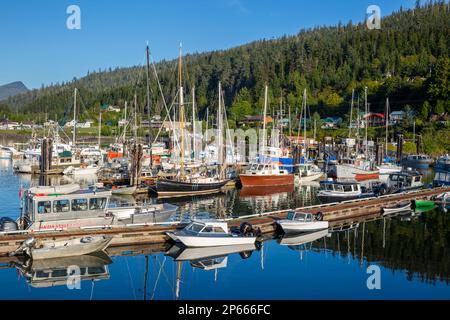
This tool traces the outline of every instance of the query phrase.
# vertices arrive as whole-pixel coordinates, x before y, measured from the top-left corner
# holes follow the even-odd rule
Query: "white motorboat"
[[[326,229],[328,229],[329,224],[328,221],[321,221],[322,216],[318,215],[315,219],[311,213],[307,213],[292,211],[290,211],[286,219],[280,220],[277,221],[277,224],[281,226],[281,227],[285,233],[306,232],[311,232]]]
[[[86,237],[67,239],[69,240],[47,241],[42,241],[31,238],[27,239],[18,250],[17,252],[23,251],[34,260],[55,258],[59,258],[91,254],[97,252],[104,251],[112,239],[111,237],[101,236],[86,236]]]
[[[255,243],[256,237],[252,233],[242,232],[229,232],[227,222],[216,220],[194,220],[182,230],[165,233],[176,242],[180,242],[187,247],[206,247],[225,246],[247,244]]]
[[[383,214],[389,214],[401,212],[410,211],[411,209],[411,203],[408,199],[408,201],[404,201],[397,203],[393,205],[384,206],[382,209],[383,210]]]
[[[316,165],[308,163],[304,164],[299,164],[298,167],[298,173],[295,174],[295,183],[297,184],[314,181],[320,179],[324,174]]]

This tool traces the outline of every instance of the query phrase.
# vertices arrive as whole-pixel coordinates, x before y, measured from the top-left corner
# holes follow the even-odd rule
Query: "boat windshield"
[[[289,211],[287,217],[288,220],[294,220],[296,213],[293,211]]]
[[[204,225],[197,223],[192,223],[186,227],[186,230],[191,231],[198,233],[203,229]]]
[[[311,220],[311,215],[306,213],[297,213],[296,218],[295,216],[295,220],[302,222],[310,222]]]

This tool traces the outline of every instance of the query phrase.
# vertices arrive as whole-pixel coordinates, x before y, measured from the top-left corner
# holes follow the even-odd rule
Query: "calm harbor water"
[[[24,261],[0,258],[0,299],[233,299],[450,299],[450,214],[437,209],[429,212],[418,213],[413,216],[394,217],[369,221],[354,221],[351,227],[325,234],[318,234],[315,238],[281,239],[267,239],[262,246],[254,250],[250,248],[213,259],[209,250],[180,251],[168,244],[110,249],[109,255],[67,260],[61,259],[45,265],[33,264],[26,269],[36,278],[30,281],[18,270],[27,268]],[[243,215],[316,203],[315,194],[315,185],[282,190],[263,190],[257,194],[243,190],[232,190],[219,196],[176,201],[184,218],[195,215],[202,216],[218,216]],[[0,160],[0,216],[18,217],[19,211],[19,190],[21,184],[25,188],[38,182],[27,175],[13,175],[11,161]],[[69,289],[64,281],[57,281],[58,276],[65,276],[60,266],[79,265],[83,271],[85,266],[91,276],[81,282],[80,288]],[[379,266],[381,271],[381,290],[369,290],[367,284],[369,264]],[[117,201],[134,201],[125,198]],[[47,279],[53,275],[53,282]]]

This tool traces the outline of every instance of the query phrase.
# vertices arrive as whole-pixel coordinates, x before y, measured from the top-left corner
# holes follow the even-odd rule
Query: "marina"
[[[37,291],[33,294],[44,294],[48,298],[64,287],[67,280],[60,272],[75,262],[82,267],[82,290],[73,297],[86,298],[98,290],[98,297],[104,296],[104,290],[121,282],[114,279],[115,269],[125,261],[132,266],[132,274],[145,273],[146,261],[151,258],[153,262],[148,265],[156,269],[148,276],[147,281],[155,281],[157,289],[159,281],[161,288],[145,294],[136,290],[141,285],[133,275],[132,288],[127,292],[117,293],[116,297],[128,299],[158,299],[201,298],[200,292],[188,288],[196,283],[208,287],[209,280],[205,278],[209,272],[213,272],[214,283],[227,273],[230,264],[236,268],[236,263],[245,271],[248,267],[257,269],[260,277],[266,274],[261,272],[275,262],[273,257],[263,262],[258,256],[275,254],[283,257],[291,251],[297,263],[309,256],[321,260],[324,254],[330,250],[337,252],[349,244],[350,252],[346,253],[356,271],[363,265],[368,257],[361,251],[362,257],[352,255],[350,238],[357,232],[359,241],[362,225],[380,225],[380,221],[397,221],[406,215],[382,213],[382,207],[411,199],[431,199],[435,196],[444,194],[450,190],[445,188],[411,191],[404,193],[346,202],[339,204],[314,204],[318,201],[312,193],[310,197],[307,189],[319,187],[302,186],[294,191],[299,194],[290,199],[287,193],[270,193],[263,196],[244,197],[229,209],[235,212],[236,205],[243,210],[241,217],[232,217],[226,214],[223,220],[228,222],[229,227],[239,228],[243,221],[260,230],[259,240],[256,244],[224,246],[221,250],[216,247],[187,249],[172,242],[165,232],[179,229],[188,223],[190,219],[182,219],[183,223],[165,223],[133,226],[133,231],[118,227],[72,231],[50,230],[33,235],[42,241],[55,239],[60,242],[69,237],[104,235],[113,238],[104,253],[78,257],[56,258],[23,262],[20,256],[8,257],[8,252],[30,237],[24,234],[17,234],[13,236],[1,235],[0,278],[5,277],[7,270],[17,269],[23,274],[24,280],[37,290],[50,287],[55,288],[45,294]],[[301,208],[301,212],[309,212],[314,215],[320,212],[329,224],[329,229],[301,234],[285,235],[277,226],[277,221],[285,219],[294,206]],[[203,198],[192,198],[191,202],[175,202],[183,209],[198,203],[195,216],[202,217],[204,210],[210,207],[209,202],[220,202],[225,197],[227,201],[235,193],[240,191],[232,190],[226,195]],[[13,176],[10,162],[3,162],[1,179],[15,179],[16,183],[15,188],[10,192],[15,194],[20,191],[20,184],[26,186],[22,176]],[[176,272],[172,274],[174,285],[171,289],[167,288],[167,282],[162,280],[161,270],[165,270],[165,264],[181,264],[181,276]],[[202,270],[207,273],[194,281],[184,285],[184,277],[191,277],[194,270]],[[226,297],[226,291],[209,288],[209,292],[216,292],[216,297]],[[438,208],[421,214],[435,216],[443,215]],[[343,236],[341,248],[335,247],[339,235]],[[16,202],[9,210],[18,210],[20,204]],[[361,250],[361,243],[354,242],[355,250]],[[177,277],[181,281],[178,293],[176,289]],[[346,293],[350,298],[359,291]],[[293,295],[301,298],[306,292]],[[46,270],[45,278],[39,270]],[[20,296],[20,289],[12,290]],[[206,215],[209,220],[217,215]],[[282,206],[285,210],[273,210]],[[288,251],[280,251],[285,245]],[[333,259],[332,263],[341,263]],[[439,289],[433,293],[439,295]],[[193,215],[190,211],[184,214]],[[331,298],[334,292],[329,292]]]
[[[104,8],[82,1],[67,8],[67,37],[61,39],[50,27],[39,7],[34,9],[42,34],[26,23],[14,27],[6,41],[13,55],[6,57],[6,81],[14,75],[33,84],[28,88],[21,80],[0,85],[0,285],[0,300],[253,300],[331,300],[450,299],[450,111],[448,85],[450,62],[447,51],[449,4],[441,1],[400,5],[397,11],[383,3],[383,17],[378,5],[367,6],[365,20],[330,25],[319,9],[307,3],[267,4],[262,6],[247,2],[166,5],[141,3],[137,6],[114,3]],[[213,315],[207,306],[195,308],[184,303],[177,315]],[[261,310],[232,305],[229,315],[259,315]],[[300,31],[293,33],[283,25],[288,20],[295,24],[294,11],[303,16]],[[360,5],[341,5],[351,17],[362,16]],[[100,25],[102,11],[115,21],[120,13],[120,24]],[[18,55],[30,51],[29,41],[36,52],[33,60]],[[17,23],[20,11],[6,18],[8,23]],[[56,17],[57,6],[47,5],[50,14]],[[27,27],[33,39],[20,34]],[[278,314],[275,308],[264,316]],[[167,316],[176,311],[168,307]],[[18,8],[5,4],[10,11]],[[159,13],[149,19],[149,12]],[[276,306],[268,301],[267,308]]]

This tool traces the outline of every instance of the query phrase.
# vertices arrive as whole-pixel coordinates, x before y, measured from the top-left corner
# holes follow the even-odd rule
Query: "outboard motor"
[[[8,217],[3,217],[1,218],[0,219],[0,232],[16,231],[18,230],[18,226],[16,222],[12,219]]]
[[[315,220],[318,221],[323,221],[323,214],[322,212],[318,212],[315,217]]]
[[[30,251],[36,244],[36,240],[34,237],[30,237],[23,242],[20,247],[10,254],[10,256],[15,256],[15,255],[24,253],[28,255],[28,256],[32,256],[30,255]]]
[[[247,222],[243,222],[240,226],[239,230],[242,235],[253,235],[253,226],[249,223]]]

